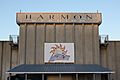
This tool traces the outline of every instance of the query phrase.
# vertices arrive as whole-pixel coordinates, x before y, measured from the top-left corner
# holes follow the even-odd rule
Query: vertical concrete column
[[[57,24],[53,23],[54,29],[54,42],[56,42],[56,25]]]
[[[111,74],[108,74],[108,80],[111,80]]]
[[[27,74],[25,74],[25,80],[27,80]]]
[[[55,35],[55,42],[59,42],[57,43],[62,42],[60,43],[65,42],[65,29],[63,24],[57,24],[53,26],[55,26],[55,30],[54,28],[55,32],[54,31]]]
[[[74,41],[74,36],[73,32],[74,34],[73,25],[71,24],[67,24],[65,25],[66,31],[65,35],[66,33],[65,37],[67,38],[65,39],[67,43],[73,43]]]
[[[84,35],[85,33],[85,40],[84,38],[85,44],[84,42],[85,46],[85,64],[93,64],[93,54],[92,49],[93,51],[92,47],[93,49],[92,36],[92,28],[91,24],[85,24],[85,28],[84,26],[85,30],[84,28],[85,32]]]
[[[46,36],[45,38],[46,32],[46,24],[37,24],[36,27],[36,45],[35,43],[36,47],[36,50],[35,48],[36,52],[36,56],[35,54],[36,58],[36,64],[43,64],[44,62],[44,43],[46,39],[45,40]]]
[[[8,79],[9,80],[11,80],[11,74],[10,72]]]
[[[93,41],[94,39],[93,46],[93,63],[96,64],[100,64],[100,56],[99,51],[100,53],[99,48],[100,50],[99,39],[99,26],[96,24],[92,24],[93,32],[92,30],[93,36]]]
[[[26,33],[27,31],[26,40],[26,64],[34,64],[35,63],[34,59],[35,61],[34,57],[35,59],[35,25],[33,24],[29,24],[27,25],[27,29]]]
[[[44,80],[44,74],[42,74],[42,80]]]
[[[20,24],[20,32],[19,37],[20,35],[19,42],[19,48],[18,57],[19,55],[18,59],[18,63],[21,64],[25,64],[26,62],[26,37],[27,31],[26,33],[27,29],[27,24]]]
[[[45,41],[48,43],[53,42],[55,42],[55,27],[54,29],[55,25],[53,27],[53,24],[46,24],[46,34],[45,32],[46,36],[45,35],[46,39]]]
[[[86,61],[85,56],[86,56],[85,51],[85,24],[83,22],[82,27],[82,48],[83,52],[82,50],[83,54],[83,63],[84,65]]]
[[[93,80],[96,80],[96,76],[97,75],[93,74]]]
[[[75,26],[75,52],[76,56],[75,54],[76,58],[75,57],[76,60],[76,64],[83,64],[83,55],[84,55],[82,47],[83,47],[82,42],[82,25],[80,24],[75,24],[74,28]]]
[[[3,42],[0,42],[0,80],[1,80],[2,76],[2,67],[3,55]]]
[[[76,80],[79,80],[78,75],[78,73],[76,73]]]
[[[36,23],[34,24],[35,30],[34,37],[35,35],[34,39],[35,37],[34,45],[35,43],[34,48],[35,46],[34,51],[34,64],[36,64],[36,49],[37,39],[36,41],[37,33],[37,29],[36,31],[37,27],[37,24]]]
[[[59,75],[59,80],[61,80],[61,76],[62,77],[60,73]]]

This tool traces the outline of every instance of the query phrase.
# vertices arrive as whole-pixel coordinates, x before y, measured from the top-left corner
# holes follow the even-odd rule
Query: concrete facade
[[[100,63],[99,58],[99,41],[98,28],[99,28],[97,24],[92,24],[92,27],[89,23],[89,25],[85,24],[23,24],[21,25],[20,26],[20,43],[19,47],[20,59],[20,64],[25,64],[23,63],[30,64],[44,64],[43,58],[44,56],[44,43],[51,43],[56,42],[61,43],[59,42],[68,43],[75,43],[75,63],[80,64],[98,64]],[[40,55],[41,57],[41,58],[39,57]],[[87,55],[89,56],[86,56]]]
[[[19,24],[20,28],[19,50],[20,58],[20,64],[44,64],[44,58],[43,60],[44,54],[44,43],[74,43],[75,45],[75,64],[100,64],[99,53],[99,34],[98,29],[99,31],[99,25],[101,22],[101,14],[99,13],[17,13],[17,23]],[[51,19],[50,15],[51,16],[53,17]],[[62,18],[61,16],[62,14]],[[49,17],[47,17],[48,15]],[[39,21],[38,19],[39,17]]]
[[[108,68],[113,70],[114,72],[115,70],[115,74],[112,74],[112,78],[115,80],[119,80],[120,78],[119,74],[120,76],[120,69],[119,71],[120,64],[119,66],[120,60],[119,56],[120,58],[120,51],[119,53],[120,45],[120,41],[108,41],[108,45],[105,47],[101,46],[100,49],[100,61],[101,65]]]
[[[0,80],[6,80],[8,75],[6,75],[6,71],[7,71],[12,68],[16,66],[17,64],[18,66],[18,49],[17,48],[15,49],[12,48],[10,44],[12,42],[8,41],[0,41]]]
[[[120,48],[120,42],[118,41],[108,41],[108,45],[106,46],[101,45],[99,41],[100,41],[99,36],[99,26],[102,21],[102,17],[100,13],[17,13],[17,22],[20,27],[19,26],[20,31],[19,38],[19,43],[18,48],[14,48],[10,45],[10,41],[0,41],[0,80],[6,80],[8,75],[7,76],[5,72],[10,69],[16,66],[16,65],[25,64],[44,64],[44,43],[74,43],[75,49],[75,55],[74,53],[75,60],[74,64],[98,64],[107,68],[109,68],[116,72],[114,73],[116,74],[112,74],[111,77],[112,80],[118,80],[120,79],[119,74],[120,76],[120,64],[119,66],[120,58],[119,60],[120,54],[119,50]],[[69,80],[75,80],[75,76],[65,75],[66,76],[62,75],[61,79],[64,80],[68,79]],[[55,80],[59,78],[61,76],[57,75],[48,75],[48,80]],[[77,75],[82,79],[87,80],[92,76],[85,74],[87,75]],[[102,80],[101,75],[96,75],[96,80],[98,80],[98,76],[100,80]]]

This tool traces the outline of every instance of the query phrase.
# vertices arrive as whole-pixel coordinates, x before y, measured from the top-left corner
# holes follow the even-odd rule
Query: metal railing
[[[99,36],[100,40],[99,38],[100,42],[100,44],[105,45],[109,44],[108,43],[109,38],[108,35],[101,35]]]
[[[10,45],[13,46],[17,46],[19,42],[19,36],[17,35],[10,35],[9,37]]]

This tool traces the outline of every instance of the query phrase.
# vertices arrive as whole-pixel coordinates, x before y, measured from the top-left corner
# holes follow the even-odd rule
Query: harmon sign
[[[101,18],[101,14],[99,13],[17,13],[17,23],[99,23],[100,24],[102,19]]]

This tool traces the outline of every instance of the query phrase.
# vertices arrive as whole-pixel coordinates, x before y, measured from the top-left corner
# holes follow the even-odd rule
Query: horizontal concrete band
[[[101,13],[17,13],[17,22],[18,24],[23,23],[96,23],[100,24],[102,22],[102,18]]]

